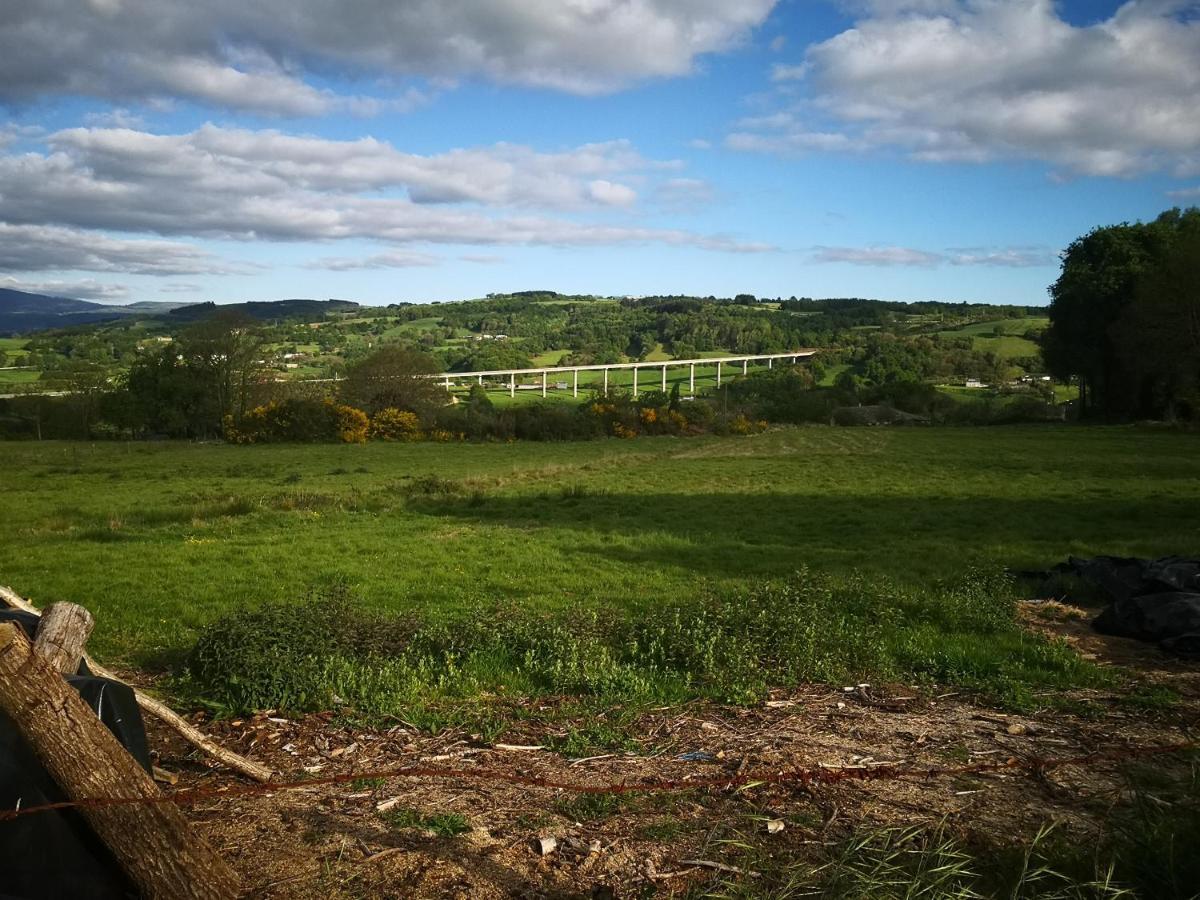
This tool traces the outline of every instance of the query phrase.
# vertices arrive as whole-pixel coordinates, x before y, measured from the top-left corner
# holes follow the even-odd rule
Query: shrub
[[[420,439],[422,435],[420,421],[416,414],[410,411],[389,407],[378,412],[370,421],[370,438],[388,441],[414,441]]]
[[[236,423],[231,417],[226,417],[224,428],[226,440],[236,443],[319,442],[362,442],[366,440],[367,418],[361,411],[326,400],[291,398],[280,401],[272,401],[251,410]]]

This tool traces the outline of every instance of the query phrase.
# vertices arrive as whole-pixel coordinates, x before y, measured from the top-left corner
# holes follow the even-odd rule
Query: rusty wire
[[[221,800],[348,783],[360,780],[394,778],[449,779],[505,783],[525,787],[544,788],[582,794],[673,793],[693,790],[793,784],[805,787],[847,781],[885,781],[907,779],[923,780],[1006,771],[1035,776],[1050,770],[1075,765],[1090,766],[1107,762],[1124,762],[1140,758],[1200,749],[1200,743],[1192,741],[1161,745],[1150,745],[1064,757],[1013,757],[1000,762],[986,762],[948,767],[922,767],[904,764],[837,767],[800,767],[776,771],[696,778],[658,779],[601,784],[565,781],[509,771],[410,766],[355,771],[288,782],[239,784],[216,788],[188,788],[149,797],[116,797],[80,798],[0,811],[0,822],[34,814],[58,810],[161,803],[189,806],[207,800]]]

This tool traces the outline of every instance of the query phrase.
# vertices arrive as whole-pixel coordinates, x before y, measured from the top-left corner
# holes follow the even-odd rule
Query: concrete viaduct
[[[579,372],[603,372],[603,393],[608,394],[610,371],[632,370],[632,390],[635,397],[639,392],[638,372],[644,369],[655,370],[661,374],[661,390],[667,391],[667,368],[689,367],[689,391],[695,393],[695,367],[716,367],[716,384],[720,387],[723,365],[740,365],[742,374],[746,374],[751,363],[766,363],[768,368],[772,368],[776,360],[786,360],[794,364],[815,354],[816,350],[797,350],[783,353],[675,360],[651,362],[620,363],[460,372],[448,372],[425,376],[443,382],[448,391],[456,384],[474,381],[483,386],[485,378],[506,380],[510,396],[516,396],[518,376],[541,376],[541,396],[546,397],[551,376],[570,374],[572,395],[578,397],[579,383]]]

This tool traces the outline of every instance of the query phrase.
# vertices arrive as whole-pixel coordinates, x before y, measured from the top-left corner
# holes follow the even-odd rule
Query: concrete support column
[[[664,364],[662,368],[662,375],[661,388],[663,393],[666,393],[667,389],[667,366]]]
[[[768,370],[773,368],[773,358],[768,358],[767,362],[768,366]]]
[[[479,376],[478,377],[478,383],[481,387],[483,384],[483,376],[481,375]]]
[[[510,375],[510,382],[509,386],[510,390],[510,397],[515,397],[515,389],[516,385],[515,380],[515,373]]]
[[[633,395],[635,398],[638,394],[638,369],[636,366],[632,370],[633,374],[632,389]]]
[[[695,365],[694,363],[690,365],[689,382],[689,395],[694,396],[695,390]]]
[[[748,372],[748,360],[743,360],[743,375],[746,375]]]
[[[573,397],[578,397],[578,382],[579,370],[575,369],[573,372]]]
[[[541,394],[544,399],[547,395],[547,372],[543,369],[542,375]]]
[[[722,363],[718,360],[716,367],[716,381],[718,388],[721,384],[721,379]]]
[[[606,396],[608,395],[608,379],[609,371],[606,367],[603,371],[603,395]]]
[[[449,377],[447,376],[445,380],[445,386],[448,392],[451,390],[451,381]]]

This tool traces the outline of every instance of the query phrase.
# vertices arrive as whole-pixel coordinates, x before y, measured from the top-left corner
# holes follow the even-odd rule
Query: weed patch
[[[513,696],[564,695],[600,699],[608,706],[701,698],[751,703],[776,686],[870,678],[956,685],[1019,708],[1033,703],[1034,690],[1106,683],[1112,676],[1078,657],[1067,645],[1024,632],[1019,626],[1008,582],[996,575],[976,572],[958,582],[920,590],[857,576],[840,580],[803,571],[788,579],[764,581],[742,591],[662,605],[635,618],[597,613],[542,615],[514,608],[475,606],[451,621],[372,615],[355,605],[342,584],[323,589],[306,602],[268,605],[223,617],[205,629],[190,657],[189,673],[200,694],[216,705],[237,712],[267,708],[298,710],[325,709],[340,703],[367,715],[446,718],[441,705],[503,690]],[[625,745],[624,728],[613,718],[598,718],[568,729],[555,748],[572,756]]]

